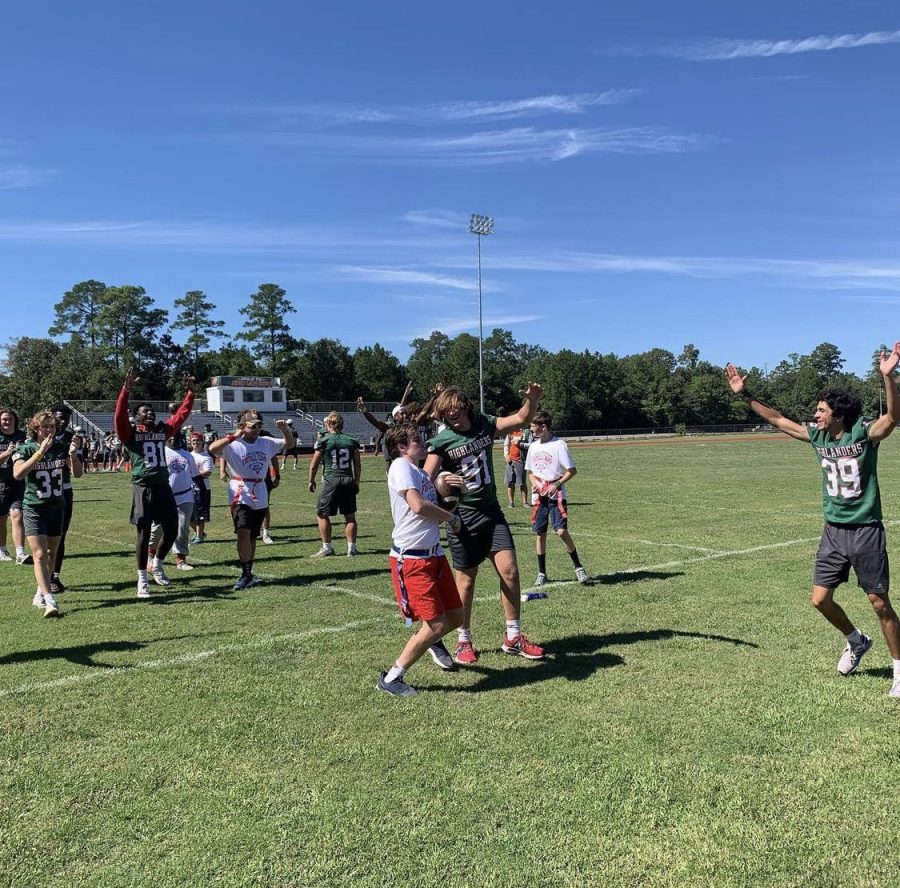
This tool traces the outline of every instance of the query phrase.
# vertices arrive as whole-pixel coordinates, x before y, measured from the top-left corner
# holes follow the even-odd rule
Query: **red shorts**
[[[420,620],[430,621],[455,608],[460,608],[462,604],[450,566],[445,555],[424,558],[390,558],[391,572],[397,601],[403,615],[415,621]]]

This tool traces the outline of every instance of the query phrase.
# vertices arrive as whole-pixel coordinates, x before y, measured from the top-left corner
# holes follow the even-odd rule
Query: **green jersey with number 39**
[[[825,521],[836,524],[872,524],[882,520],[880,493],[877,478],[878,444],[870,441],[867,432],[870,421],[860,418],[853,427],[838,439],[831,438],[825,430],[809,429],[809,437],[823,471],[823,506]]]
[[[26,484],[23,505],[32,509],[64,509],[63,489],[65,468],[68,460],[68,445],[55,440],[44,457],[33,465],[26,477]],[[12,458],[14,462],[27,461],[37,452],[39,446],[37,441],[28,440],[19,446]]]
[[[492,452],[497,423],[496,417],[484,414],[476,414],[470,429],[464,433],[447,427],[428,442],[428,452],[441,455],[440,471],[449,471],[467,478],[459,499],[460,506],[479,508],[498,503],[493,467]]]
[[[322,452],[323,456],[322,462],[323,476],[327,478],[353,478],[353,452],[359,449],[359,443],[356,439],[342,433],[327,433],[320,436],[316,441],[314,446],[316,451]]]

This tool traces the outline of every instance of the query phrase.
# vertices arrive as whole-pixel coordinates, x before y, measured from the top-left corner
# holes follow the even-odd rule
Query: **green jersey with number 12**
[[[878,444],[870,441],[867,431],[870,421],[860,418],[851,429],[837,439],[831,438],[825,430],[809,429],[809,436],[823,471],[823,506],[825,521],[836,524],[874,524],[882,519],[880,493],[877,478]]]
[[[33,464],[26,478],[26,487],[22,505],[33,509],[62,509],[64,505],[63,490],[64,472],[68,459],[68,446],[56,439],[42,459]],[[28,440],[19,446],[13,457],[14,462],[29,460],[37,451],[39,446],[36,441]]]
[[[354,474],[353,469],[353,452],[359,449],[359,443],[356,439],[342,433],[327,433],[320,436],[315,443],[315,450],[323,453],[322,468],[324,478],[352,478]]]
[[[469,431],[461,432],[447,427],[428,442],[428,452],[439,454],[441,458],[440,470],[462,475],[467,480],[459,499],[460,506],[479,508],[498,503],[493,468],[492,451],[497,425],[497,417],[477,413]]]

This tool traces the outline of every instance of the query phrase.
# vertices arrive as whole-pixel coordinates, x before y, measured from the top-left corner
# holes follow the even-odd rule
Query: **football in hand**
[[[448,483],[448,477],[453,474],[447,470],[439,473],[435,481],[435,488],[438,494],[446,505],[451,508],[458,502],[459,496],[459,487]]]

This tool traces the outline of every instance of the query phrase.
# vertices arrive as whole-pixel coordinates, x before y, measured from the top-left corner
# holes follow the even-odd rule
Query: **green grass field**
[[[365,459],[359,515],[361,558],[309,559],[318,541],[305,471],[287,471],[273,501],[275,546],[259,546],[257,568],[267,584],[234,594],[234,545],[221,487],[215,488],[211,542],[192,550],[199,568],[137,601],[127,477],[91,474],[78,481],[60,621],[45,620],[31,605],[32,568],[0,564],[0,755],[0,884],[14,886],[599,886],[894,886],[900,884],[897,838],[898,702],[889,699],[890,659],[867,600],[853,584],[838,597],[876,644],[856,676],[842,680],[834,669],[844,641],[808,604],[812,559],[822,524],[818,469],[811,448],[789,441],[711,439],[578,449],[579,476],[570,484],[571,530],[595,585],[579,587],[560,542],[549,539],[550,599],[523,604],[523,629],[549,651],[546,661],[534,664],[499,652],[503,621],[492,571],[480,575],[473,637],[483,656],[477,666],[446,675],[424,660],[408,674],[420,697],[398,701],[374,690],[379,670],[390,666],[408,634],[394,607],[386,559],[391,520],[381,460]],[[900,435],[884,444],[880,470],[886,521],[900,521]],[[526,509],[510,511],[526,588],[537,574]],[[890,556],[900,565],[900,530],[889,527]]]

